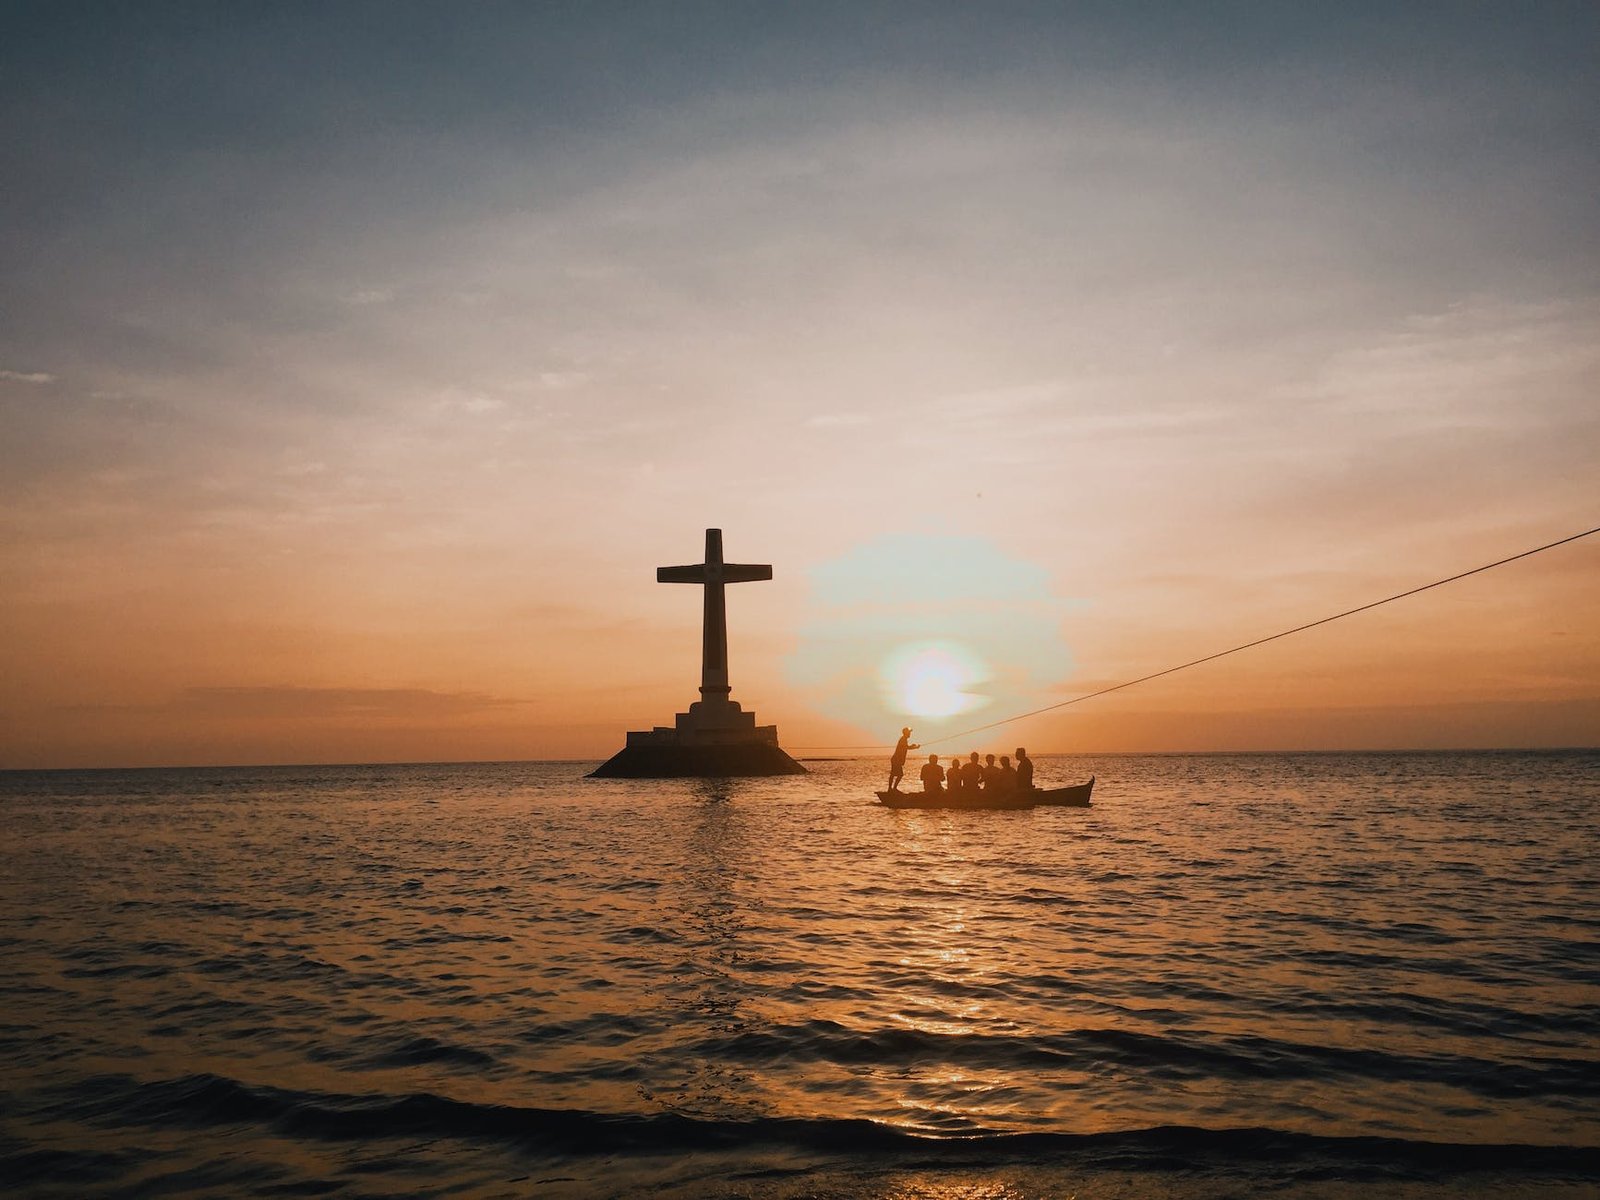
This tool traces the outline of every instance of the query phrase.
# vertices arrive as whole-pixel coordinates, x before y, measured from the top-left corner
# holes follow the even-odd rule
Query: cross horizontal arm
[[[657,581],[665,583],[681,583],[706,584],[708,580],[704,563],[690,566],[675,566],[661,567],[657,569]]]
[[[772,580],[772,565],[724,564],[722,572],[723,581],[729,583]]]

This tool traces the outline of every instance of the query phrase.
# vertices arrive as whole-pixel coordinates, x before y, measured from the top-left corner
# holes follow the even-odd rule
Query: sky
[[[1591,4],[50,4],[6,5],[0,71],[0,767],[604,757],[696,698],[700,606],[691,588],[656,586],[656,566],[700,561],[705,527],[722,528],[729,561],[772,563],[775,578],[728,591],[732,694],[801,753],[945,734],[1064,701],[1600,525],[1600,10]],[[1600,731],[1600,535],[1295,637],[943,748],[1083,752],[1595,745]]]

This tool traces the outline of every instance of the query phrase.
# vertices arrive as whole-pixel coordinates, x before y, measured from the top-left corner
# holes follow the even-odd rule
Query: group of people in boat
[[[959,755],[949,756],[949,766],[940,766],[939,755],[931,754],[919,773],[924,792],[974,796],[985,794],[994,795],[1033,788],[1033,761],[1027,757],[1025,748],[1018,747],[1015,766],[1008,755],[987,754],[981,762],[978,752],[971,752],[965,762]],[[921,748],[918,744],[910,743],[911,728],[905,727],[895,747],[891,760],[888,790],[897,791],[902,780],[909,751]]]

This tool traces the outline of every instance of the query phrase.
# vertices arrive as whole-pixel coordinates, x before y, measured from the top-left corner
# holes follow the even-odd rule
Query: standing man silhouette
[[[891,759],[888,790],[893,791],[898,790],[898,785],[903,776],[908,750],[921,748],[916,744],[909,743],[911,728],[905,727],[895,747]]]

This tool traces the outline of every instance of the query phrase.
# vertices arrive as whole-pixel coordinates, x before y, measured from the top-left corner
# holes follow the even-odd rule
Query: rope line
[[[1442,586],[1599,533],[1598,526],[1590,529],[1445,578],[1267,636],[1118,684],[1021,714],[926,741],[922,745],[933,745],[993,729],[1099,697],[1206,663]],[[882,745],[853,747],[808,747],[812,749],[881,749]]]

